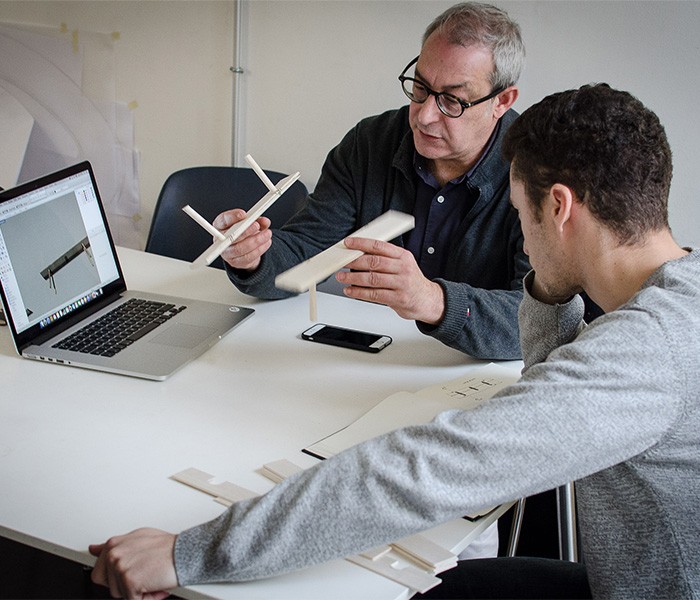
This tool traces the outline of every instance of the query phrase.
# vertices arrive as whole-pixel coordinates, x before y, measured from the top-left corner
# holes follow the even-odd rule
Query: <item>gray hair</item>
[[[483,46],[491,51],[494,63],[494,70],[491,75],[491,83],[494,89],[504,88],[517,83],[524,64],[525,52],[519,25],[510,18],[506,12],[494,6],[476,2],[464,2],[455,5],[443,12],[427,28],[423,37],[423,45],[430,35],[437,31],[445,35],[450,43],[466,47],[473,46]]]

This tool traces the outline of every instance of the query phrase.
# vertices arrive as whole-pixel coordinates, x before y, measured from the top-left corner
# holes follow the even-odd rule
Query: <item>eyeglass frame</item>
[[[419,104],[424,104],[430,96],[434,96],[436,100],[436,104],[441,113],[450,118],[459,118],[463,115],[465,110],[495,97],[506,89],[507,87],[498,88],[486,96],[471,102],[465,101],[451,93],[445,92],[437,92],[433,90],[422,81],[413,77],[406,77],[405,74],[412,66],[416,64],[420,57],[420,54],[409,63],[398,77],[405,95],[409,98],[410,101]],[[425,100],[420,102],[411,97],[403,84],[407,81],[415,82],[424,87],[428,94]],[[440,100],[444,96],[448,96],[458,102],[462,109],[459,115],[452,115],[447,113],[442,106]]]

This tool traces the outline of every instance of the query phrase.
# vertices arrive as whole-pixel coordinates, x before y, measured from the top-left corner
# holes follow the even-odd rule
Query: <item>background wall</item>
[[[243,0],[242,7],[243,35],[241,41],[243,76],[232,75],[235,4],[229,1],[28,1],[0,1],[0,20],[36,23],[120,34],[115,46],[116,98],[126,103],[137,102],[134,109],[136,146],[140,152],[141,232],[144,242],[160,185],[172,171],[188,166],[207,164],[231,164],[231,84],[237,76],[242,86],[241,134],[238,143],[239,157],[250,152],[263,167],[285,172],[300,170],[305,184],[313,190],[326,154],[358,119],[407,103],[396,78],[403,68],[419,51],[424,26],[454,2],[441,0]],[[630,91],[659,114],[666,127],[674,153],[675,171],[671,202],[671,224],[680,243],[700,245],[700,208],[697,201],[700,191],[695,171],[700,142],[700,124],[693,101],[700,84],[700,1],[493,0],[521,24],[528,56],[516,108],[520,112],[549,93],[600,80]]]
[[[133,112],[135,143],[139,158],[141,208],[138,243],[143,247],[158,194],[167,176],[177,169],[200,164],[230,165],[231,149],[231,68],[233,41],[233,3],[229,1],[114,1],[60,1],[0,1],[0,21],[23,24],[40,24],[54,30],[70,44],[75,31],[79,40],[87,32],[105,33],[113,40],[115,100],[128,105]]]
[[[396,78],[408,62],[419,53],[421,36],[428,23],[454,1],[357,0],[272,2],[258,0],[249,4],[247,139],[245,145],[261,164],[272,164],[281,171],[300,170],[306,184],[312,189],[326,154],[359,118],[407,103]],[[700,120],[697,116],[695,93],[700,87],[700,1],[493,0],[494,4],[506,10],[521,26],[527,53],[526,67],[520,81],[521,95],[514,108],[521,112],[547,94],[593,82],[604,82],[633,93],[659,115],[667,130],[674,156],[674,178],[671,195],[670,222],[679,243],[700,244],[700,182],[696,174],[700,150]]]

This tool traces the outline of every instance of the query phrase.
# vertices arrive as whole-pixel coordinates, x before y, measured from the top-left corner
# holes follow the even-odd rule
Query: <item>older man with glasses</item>
[[[391,208],[416,216],[416,228],[390,244],[355,238],[345,244],[365,253],[336,276],[348,297],[386,304],[404,318],[415,320],[420,331],[474,357],[484,359],[520,359],[517,308],[522,297],[522,278],[529,269],[518,218],[509,204],[509,167],[500,154],[502,136],[518,114],[510,109],[518,96],[517,83],[525,57],[519,28],[502,9],[479,3],[462,3],[448,9],[427,27],[419,57],[410,63],[399,78],[410,105],[365,119],[355,126],[329,154],[316,187],[303,209],[279,230],[269,230],[270,220],[261,217],[223,256],[230,279],[243,293],[272,300],[289,294],[274,287],[274,276],[332,245]],[[214,225],[223,229],[244,217],[241,208],[220,214]]]
[[[346,246],[365,252],[336,276],[348,297],[385,304],[407,319],[415,320],[420,331],[478,359],[520,359],[517,312],[522,296],[522,279],[531,267],[523,250],[523,238],[518,217],[509,202],[509,164],[500,156],[501,139],[518,114],[510,108],[518,97],[517,82],[526,56],[518,25],[503,11],[490,5],[468,2],[452,6],[431,23],[424,34],[420,55],[398,76],[410,105],[361,120],[329,154],[317,185],[303,209],[279,230],[271,230],[269,219],[261,218],[222,255],[231,281],[244,293],[273,300],[290,294],[274,287],[275,276],[338,242],[389,209],[415,215],[416,228],[391,243],[356,238],[346,239]],[[463,553],[462,558],[494,557],[498,549],[498,532],[495,524]],[[213,224],[224,230],[246,215],[240,208],[220,214]]]

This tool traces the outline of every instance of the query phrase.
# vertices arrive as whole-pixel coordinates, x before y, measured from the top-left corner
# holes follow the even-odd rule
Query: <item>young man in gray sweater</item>
[[[456,569],[440,574],[446,581],[432,591],[434,597],[497,597],[700,598],[700,358],[700,251],[683,249],[674,240],[668,225],[667,202],[672,170],[670,147],[658,118],[634,97],[601,84],[553,95],[527,110],[510,128],[504,142],[505,157],[511,162],[511,202],[520,214],[525,242],[534,270],[527,275],[519,315],[525,366],[521,379],[473,411],[447,411],[428,424],[398,430],[354,447],[282,483],[262,497],[235,504],[220,517],[176,535],[145,528],[89,548],[98,558],[92,580],[109,586],[112,594],[135,597],[193,583],[261,578],[359,552],[487,507],[575,481],[584,565],[543,560],[501,559],[462,561]],[[583,322],[582,290],[607,312],[589,325]],[[539,582],[547,585],[547,592],[530,589]]]

